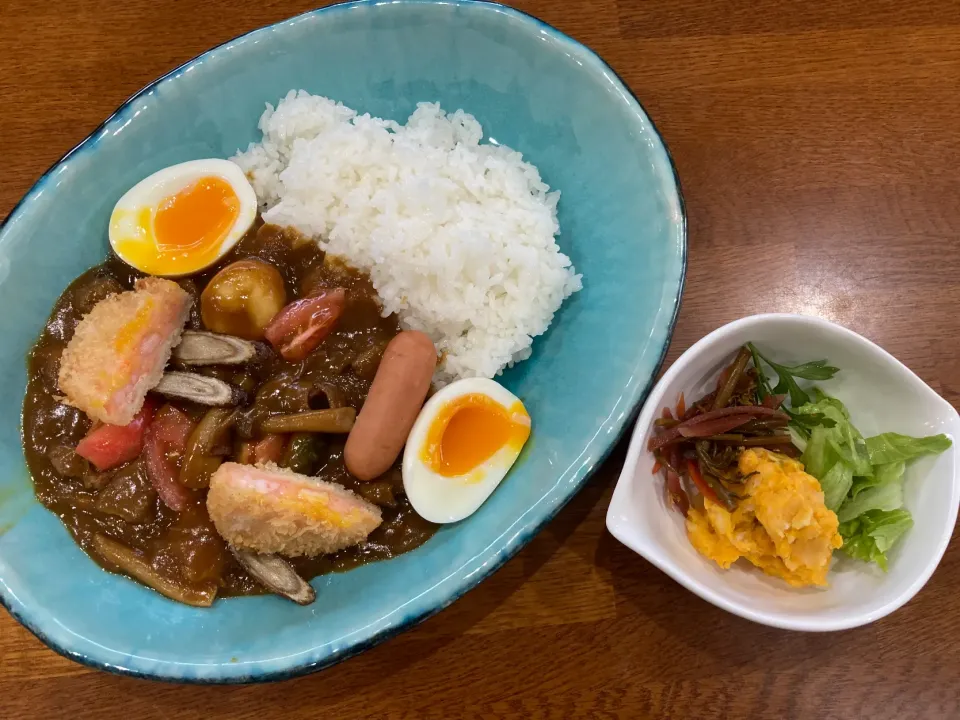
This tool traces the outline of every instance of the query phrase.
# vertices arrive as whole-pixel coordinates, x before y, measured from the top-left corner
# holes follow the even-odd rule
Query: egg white
[[[447,477],[438,474],[425,464],[421,457],[433,421],[446,405],[462,395],[483,394],[509,410],[519,399],[495,381],[481,378],[466,378],[448,385],[436,393],[423,407],[407,439],[402,466],[402,475],[405,492],[415,511],[427,520],[436,523],[450,523],[464,519],[476,511],[494,491],[514,464],[522,448],[503,447],[465,476]]]
[[[203,267],[209,267],[231,250],[255,222],[258,207],[255,191],[242,170],[231,161],[215,158],[190,161],[167,167],[143,179],[127,191],[117,202],[111,215],[109,227],[109,241],[115,253],[123,260],[134,267],[145,272],[149,272],[146,268],[138,267],[135,260],[123,253],[124,245],[131,243],[144,244],[156,248],[156,238],[151,234],[145,238],[138,225],[139,214],[145,208],[151,208],[154,212],[165,199],[204,178],[214,176],[226,181],[237,195],[239,202],[239,214],[223,240],[215,257]],[[204,268],[200,267],[184,272],[152,272],[151,274],[172,277],[194,274]]]

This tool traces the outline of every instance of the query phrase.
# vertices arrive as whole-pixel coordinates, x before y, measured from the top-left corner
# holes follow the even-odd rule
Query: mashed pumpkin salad
[[[800,381],[827,381],[840,371],[823,360],[791,366],[776,363],[748,342],[720,376],[715,390],[688,407],[682,393],[675,409],[664,408],[647,446],[656,458],[654,473],[663,475],[668,503],[684,514],[687,536],[696,550],[726,570],[741,559],[795,587],[826,586],[834,549],[887,570],[887,553],[912,526],[911,514],[903,506],[903,476],[908,460],[945,451],[952,442],[944,435],[914,438],[889,432],[865,439],[852,423],[845,405],[815,387],[805,390]]]

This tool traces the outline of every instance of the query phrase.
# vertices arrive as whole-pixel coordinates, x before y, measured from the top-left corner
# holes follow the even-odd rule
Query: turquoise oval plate
[[[680,302],[686,258],[685,218],[678,182],[666,148],[645,111],[611,69],[590,50],[528,15],[492,3],[393,1],[384,3],[356,2],[318,10],[248,34],[201,55],[141,91],[37,182],[0,228],[0,299],[3,344],[0,348],[0,593],[10,613],[53,649],[84,664],[129,675],[184,682],[248,682],[279,679],[320,669],[380,642],[447,606],[511,558],[577,491],[610,450],[647,393],[667,348]],[[22,455],[18,412],[25,388],[25,357],[59,293],[76,275],[105,258],[107,221],[114,202],[134,183],[164,166],[200,157],[227,157],[257,138],[256,124],[266,102],[275,103],[292,88],[302,88],[380,117],[404,120],[420,101],[439,101],[447,110],[462,108],[476,116],[490,138],[516,149],[538,166],[547,184],[561,191],[559,243],[583,275],[585,287],[563,305],[547,334],[535,340],[533,357],[504,374],[502,382],[523,399],[533,419],[533,437],[519,463],[485,505],[471,518],[444,528],[423,547],[395,559],[314,580],[319,600],[305,608],[272,596],[223,599],[206,611],[176,604],[127,579],[101,570],[75,545],[57,517],[36,502]]]

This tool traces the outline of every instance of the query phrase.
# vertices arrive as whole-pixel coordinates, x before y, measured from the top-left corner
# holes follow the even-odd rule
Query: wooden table
[[[841,323],[887,347],[955,405],[960,401],[960,15],[956,0],[831,0],[825,3],[784,0],[527,0],[520,6],[596,49],[628,82],[662,130],[682,177],[690,221],[689,280],[670,360],[705,333],[740,316],[771,310],[813,313]],[[5,614],[0,617],[0,717],[234,718],[450,717],[557,718],[908,718],[960,717],[960,547],[956,538],[926,589],[895,615],[866,628],[827,635],[797,634],[761,627],[722,612],[688,592],[612,539],[604,530],[604,513],[626,450],[622,444],[587,486],[533,542],[498,573],[443,613],[370,652],[314,676],[280,684],[237,688],[177,687],[111,676],[73,664],[48,650]],[[41,3],[7,0],[0,23],[0,136],[3,140],[0,213],[5,214],[43,171],[142,85],[214,44],[309,8],[311,0],[125,0],[61,0]]]

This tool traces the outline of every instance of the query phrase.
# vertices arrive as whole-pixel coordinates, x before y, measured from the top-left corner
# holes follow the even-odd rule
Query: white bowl
[[[607,527],[616,538],[700,597],[734,614],[769,626],[806,631],[831,631],[860,626],[886,616],[910,600],[931,577],[951,538],[960,503],[957,441],[960,436],[960,417],[955,409],[889,353],[854,332],[819,318],[785,314],[767,314],[744,318],[717,329],[686,351],[658,382],[647,401],[634,429],[627,457],[607,514]],[[742,559],[726,571],[696,552],[686,537],[682,515],[666,505],[662,478],[652,476],[653,456],[646,448],[652,424],[664,406],[674,407],[681,390],[689,403],[714,389],[718,375],[745,342],[753,341],[773,359],[789,365],[823,358],[842,370],[831,380],[818,385],[847,404],[853,422],[865,437],[886,431],[918,436],[945,433],[954,441],[951,447],[939,456],[921,458],[908,464],[905,479],[905,506],[914,516],[914,525],[889,554],[889,572],[851,559],[837,551],[826,589],[796,589],[766,575]]]

